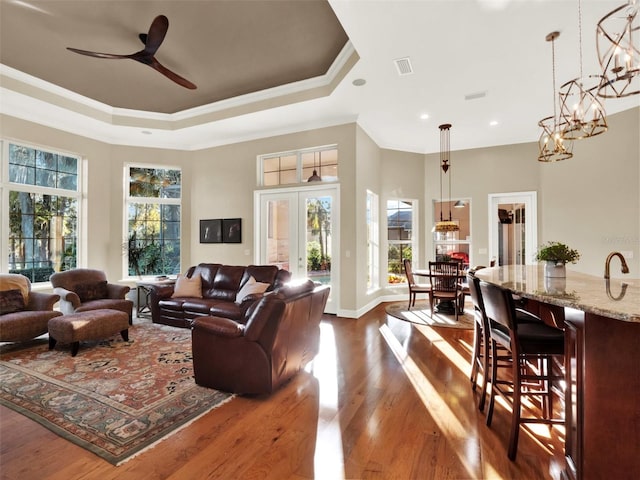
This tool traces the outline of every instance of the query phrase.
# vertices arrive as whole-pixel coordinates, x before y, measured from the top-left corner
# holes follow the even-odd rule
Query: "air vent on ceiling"
[[[414,73],[409,57],[393,60],[399,75],[401,76],[408,75]]]
[[[465,100],[472,100],[482,98],[486,96],[487,92],[485,91],[480,91],[482,92],[478,92],[465,95]]]

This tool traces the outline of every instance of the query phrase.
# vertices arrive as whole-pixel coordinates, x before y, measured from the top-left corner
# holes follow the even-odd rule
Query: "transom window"
[[[128,186],[126,200],[127,236],[126,245],[128,276],[180,274],[181,181],[181,170],[176,168],[161,168],[135,165],[128,165],[127,170]]]
[[[260,168],[260,185],[267,186],[289,185],[312,182],[333,182],[338,180],[338,152],[335,146],[316,148],[259,156]]]
[[[9,175],[2,183],[2,231],[8,234],[3,239],[2,259],[7,259],[8,272],[26,275],[32,283],[48,281],[52,273],[77,267],[78,235],[78,223],[80,203],[80,157],[23,145],[8,143],[2,159],[7,159],[8,168],[1,170]],[[8,218],[8,225],[3,222]]]

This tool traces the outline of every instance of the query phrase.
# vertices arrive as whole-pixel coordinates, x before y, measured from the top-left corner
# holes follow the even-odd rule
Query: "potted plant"
[[[565,243],[551,241],[542,245],[539,249],[535,257],[536,261],[545,261],[545,276],[552,277],[566,277],[566,263],[575,263],[580,259],[580,255],[578,251],[567,246]]]

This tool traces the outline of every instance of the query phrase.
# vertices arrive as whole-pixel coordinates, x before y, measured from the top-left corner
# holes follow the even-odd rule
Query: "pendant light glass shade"
[[[640,93],[640,16],[638,11],[640,7],[640,0],[631,0],[605,15],[597,24],[596,39],[598,58],[602,71],[603,78],[598,90],[598,96],[605,98],[618,98]]]
[[[606,132],[607,126],[604,108],[596,97],[599,86],[602,80],[602,76],[584,76],[582,61],[582,20],[581,1],[578,0],[579,64],[579,77],[564,84],[560,87],[559,97],[560,103],[560,123],[561,135],[564,140],[576,140],[588,138]]]
[[[555,39],[561,34],[555,31],[548,34],[545,39],[552,43],[552,66],[553,88],[553,116],[544,118],[537,123],[542,129],[542,133],[539,140],[539,153],[538,160],[542,162],[553,162],[567,159],[573,157],[572,150],[573,145],[571,141],[565,141],[562,135],[560,122],[557,115],[556,104],[555,64],[555,49],[554,45]]]

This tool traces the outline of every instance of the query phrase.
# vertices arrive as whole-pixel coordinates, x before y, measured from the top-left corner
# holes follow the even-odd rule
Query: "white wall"
[[[573,158],[552,164],[540,164],[540,238],[544,242],[550,240],[563,242],[582,253],[578,264],[567,266],[572,269],[597,276],[603,276],[605,258],[610,251],[632,252],[633,258],[627,258],[630,270],[630,277],[640,278],[640,107],[607,117],[609,130],[598,136],[574,142]],[[617,258],[611,269],[612,277],[621,276]]]

